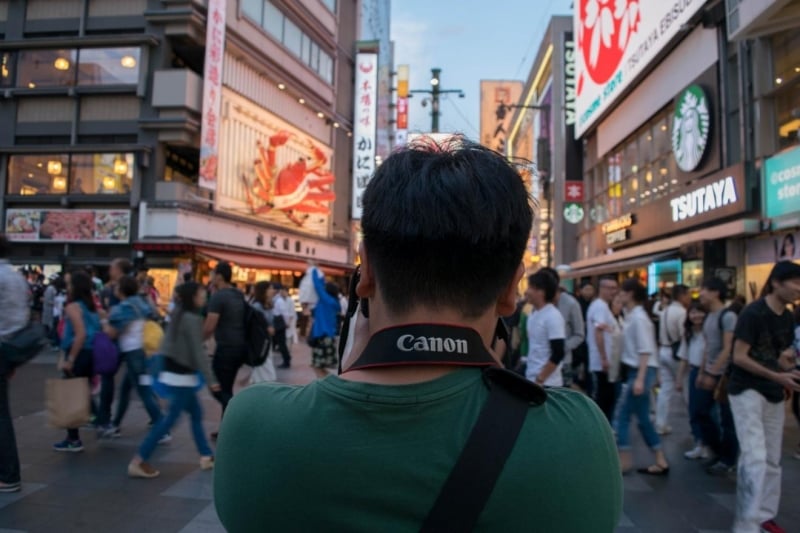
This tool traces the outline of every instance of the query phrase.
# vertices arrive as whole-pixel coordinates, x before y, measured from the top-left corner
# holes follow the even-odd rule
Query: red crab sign
[[[258,156],[253,163],[253,178],[249,178],[246,172],[242,174],[248,207],[253,215],[264,215],[275,210],[283,212],[287,218],[299,227],[303,227],[312,214],[330,215],[329,203],[335,199],[335,193],[329,189],[334,181],[334,175],[329,171],[328,158],[322,148],[306,137],[303,143],[308,154],[308,158],[300,158],[279,166],[280,157],[278,153],[291,140],[297,140],[297,135],[288,131],[282,130],[269,137],[267,146],[257,139],[255,148]]]

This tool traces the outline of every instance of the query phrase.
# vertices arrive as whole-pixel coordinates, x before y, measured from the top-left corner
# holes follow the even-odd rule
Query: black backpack
[[[268,331],[268,323],[263,313],[248,303],[243,298],[244,312],[244,321],[245,341],[247,348],[247,353],[246,364],[252,367],[256,367],[262,365],[266,360],[269,354],[270,348],[270,337]]]

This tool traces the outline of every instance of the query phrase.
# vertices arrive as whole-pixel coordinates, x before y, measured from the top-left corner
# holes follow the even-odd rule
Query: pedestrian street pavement
[[[0,494],[0,533],[78,532],[151,533],[218,533],[224,531],[215,513],[213,502],[212,473],[199,471],[195,449],[185,417],[174,430],[172,443],[158,448],[151,461],[161,472],[161,477],[151,480],[129,479],[125,468],[147,432],[145,412],[135,395],[122,428],[123,437],[109,441],[98,440],[90,429],[82,431],[85,452],[75,454],[55,453],[51,444],[63,438],[63,431],[45,427],[44,384],[46,378],[57,377],[54,354],[38,358],[20,369],[10,383],[11,403],[22,465],[23,490],[19,493]],[[662,478],[648,477],[635,473],[624,477],[624,512],[617,533],[729,532],[735,505],[735,481],[727,479],[711,478],[701,470],[700,464],[682,459],[682,452],[689,447],[688,423],[682,401],[675,399],[671,422],[675,432],[663,439],[671,468],[670,476]],[[800,532],[800,507],[796,491],[800,486],[800,461],[791,457],[800,435],[793,418],[787,415],[787,428],[784,446],[783,498],[778,519],[790,532]],[[308,346],[302,343],[293,347],[293,368],[278,371],[279,381],[302,384],[314,379]],[[208,432],[216,430],[220,414],[219,405],[204,392],[205,427]],[[636,430],[632,428],[637,466],[646,466],[651,460]]]

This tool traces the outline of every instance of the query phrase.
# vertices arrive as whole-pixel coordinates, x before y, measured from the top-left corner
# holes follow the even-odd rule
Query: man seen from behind
[[[224,527],[231,533],[254,531],[420,531],[491,394],[484,380],[486,367],[499,370],[502,342],[493,350],[499,317],[514,312],[517,286],[524,272],[521,260],[532,222],[532,210],[520,174],[502,155],[458,138],[440,146],[427,138],[392,154],[377,170],[363,197],[361,272],[355,291],[361,302],[368,302],[368,318],[356,309],[341,373],[301,386],[274,384],[246,388],[231,402],[220,433],[215,468],[215,504]],[[621,510],[621,480],[611,432],[601,412],[584,396],[565,389],[548,389],[545,401],[524,408],[521,429],[472,531],[614,532]],[[545,393],[533,384],[519,380],[520,385]]]

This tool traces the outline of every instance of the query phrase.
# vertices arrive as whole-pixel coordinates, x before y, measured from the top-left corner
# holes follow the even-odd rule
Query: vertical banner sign
[[[352,220],[360,220],[362,213],[362,199],[364,191],[375,169],[376,142],[377,84],[378,57],[376,53],[358,53],[356,57],[355,100],[355,115],[353,137],[354,161],[353,179]]]
[[[480,142],[485,146],[501,153],[506,153],[506,145],[514,109],[510,106],[515,105],[520,101],[523,89],[523,83],[519,81],[489,80],[480,80],[481,103],[480,128]]]
[[[221,104],[221,94],[223,59],[224,53],[226,0],[208,0],[203,95],[199,181],[200,187],[211,190],[216,190],[218,169],[218,152]]]
[[[585,210],[583,206],[585,201],[582,165],[583,160],[582,147],[579,141],[575,139],[576,110],[576,49],[572,32],[565,32],[564,37],[564,80],[565,94],[564,98],[565,148],[564,217],[570,224],[577,224],[583,220]]]
[[[397,69],[397,93],[396,116],[396,139],[395,146],[401,146],[405,145],[407,141],[408,119],[408,105],[409,83],[409,65],[399,65]]]

